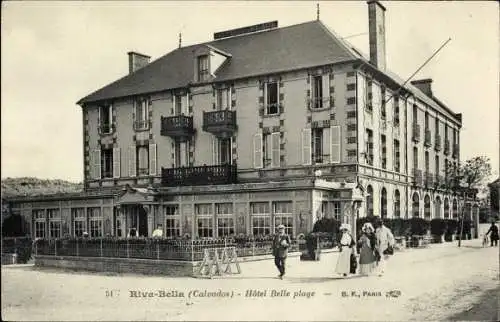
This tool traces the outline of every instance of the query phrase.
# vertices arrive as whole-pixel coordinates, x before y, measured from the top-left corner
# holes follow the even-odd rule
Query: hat
[[[368,222],[366,223],[362,226],[362,231],[365,232],[369,229],[373,230],[371,231],[375,231],[375,230],[372,224]]]
[[[345,224],[345,223],[341,225],[339,229],[340,230],[346,230],[350,231],[351,229],[350,225],[349,224]]]
[[[285,229],[285,226],[282,224],[281,224],[277,226],[277,229]]]

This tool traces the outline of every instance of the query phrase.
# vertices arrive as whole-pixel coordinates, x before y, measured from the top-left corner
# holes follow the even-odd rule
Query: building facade
[[[134,52],[128,53],[129,75],[79,100],[83,116],[84,184],[83,193],[12,199],[12,211],[22,214],[28,220],[33,237],[81,236],[85,230],[92,236],[126,236],[131,227],[137,228],[140,235],[149,236],[157,224],[163,224],[165,236],[221,237],[236,234],[268,235],[281,222],[292,236],[310,231],[315,221],[326,215],[351,224],[357,216],[444,218],[458,218],[459,199],[447,192],[445,176],[448,163],[459,163],[461,114],[456,114],[433,95],[431,79],[413,81],[408,84],[386,68],[385,43],[385,9],[378,1],[368,1],[370,59],[365,57],[318,20],[281,28],[273,22],[216,33],[212,41],[176,49],[151,63],[148,56]]]

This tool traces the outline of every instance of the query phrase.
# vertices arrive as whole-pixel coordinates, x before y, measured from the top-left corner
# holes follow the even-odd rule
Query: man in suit
[[[385,254],[389,247],[394,247],[395,241],[394,237],[390,229],[383,224],[383,220],[378,217],[375,223],[377,228],[375,232],[376,242],[375,251],[379,254],[377,255],[378,261],[378,275],[381,276],[385,273],[387,262],[389,258],[389,254]]]
[[[492,222],[490,227],[486,234],[484,235],[487,235],[491,233],[490,238],[491,243],[491,247],[496,246],[497,246],[499,238],[499,230],[497,226],[496,227],[495,222]]]
[[[278,234],[276,234],[273,240],[273,254],[275,258],[275,264],[278,269],[280,274],[278,276],[281,280],[285,274],[285,263],[289,247],[291,243],[290,238],[285,232],[285,227],[281,224],[277,227],[278,231]]]

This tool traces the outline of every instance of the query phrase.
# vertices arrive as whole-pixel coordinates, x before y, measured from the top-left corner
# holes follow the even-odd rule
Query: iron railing
[[[223,164],[225,165],[217,165],[190,167],[168,168],[162,168],[162,186],[174,186],[197,185],[224,184],[237,183],[237,165]]]

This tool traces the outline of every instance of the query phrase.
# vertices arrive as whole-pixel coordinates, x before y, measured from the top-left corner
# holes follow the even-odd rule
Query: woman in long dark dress
[[[374,252],[375,242],[374,230],[373,226],[369,223],[365,223],[363,226],[362,231],[363,232],[358,242],[359,251],[360,255],[359,259],[360,269],[359,271],[360,275],[369,275],[373,272],[376,267],[376,257]]]

